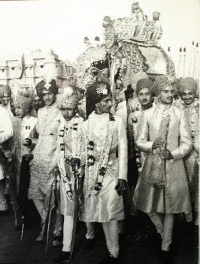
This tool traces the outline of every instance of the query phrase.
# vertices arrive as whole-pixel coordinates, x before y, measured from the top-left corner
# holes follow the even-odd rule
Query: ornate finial
[[[179,51],[182,52],[182,49],[181,46]]]
[[[186,48],[184,47],[183,51],[186,52]]]
[[[196,44],[197,49],[199,46],[198,41]]]

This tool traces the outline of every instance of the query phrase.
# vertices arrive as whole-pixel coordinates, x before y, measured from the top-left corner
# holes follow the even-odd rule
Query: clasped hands
[[[159,155],[161,159],[168,160],[173,159],[173,157],[171,153],[168,149],[165,148],[165,145],[166,143],[164,139],[160,137],[158,137],[158,139],[157,137],[153,143],[152,148],[153,149],[155,149],[160,148],[160,152]]]

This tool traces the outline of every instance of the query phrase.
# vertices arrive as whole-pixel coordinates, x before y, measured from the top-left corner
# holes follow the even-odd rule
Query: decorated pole
[[[186,49],[184,46],[183,53],[183,77],[185,77],[185,68],[186,54]]]
[[[196,46],[194,50],[194,60],[193,73],[193,79],[195,77],[195,73],[196,63],[196,59],[198,51],[198,43],[197,41]]]
[[[192,46],[191,51],[190,62],[189,75],[190,77],[191,75],[192,67],[192,63],[194,51],[194,41],[192,41]]]
[[[178,66],[177,77],[179,77],[179,71],[182,59],[182,49],[180,46],[179,53],[179,57]]]

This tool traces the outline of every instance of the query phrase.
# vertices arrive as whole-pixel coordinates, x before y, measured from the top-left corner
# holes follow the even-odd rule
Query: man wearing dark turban
[[[127,146],[126,129],[120,117],[111,115],[110,112],[112,106],[110,86],[106,83],[102,82],[96,82],[88,88],[86,95],[87,112],[88,118],[84,123],[82,127],[82,142],[83,146],[82,159],[82,166],[85,166],[85,176],[83,189],[84,197],[84,205],[83,212],[80,219],[86,223],[87,229],[86,239],[93,244],[94,235],[93,230],[93,223],[98,222],[102,223],[106,239],[107,246],[110,256],[109,255],[106,263],[117,263],[119,251],[118,234],[118,221],[124,219],[124,213],[122,193],[126,189],[127,169]]]
[[[59,121],[62,116],[55,103],[58,90],[55,79],[54,79],[49,82],[44,81],[40,82],[41,96],[44,102],[45,106],[44,108],[40,108],[38,112],[38,120],[36,126],[36,130],[39,136],[38,141],[34,150],[34,155],[33,160],[31,164],[30,171],[31,176],[30,181],[29,194],[29,198],[32,199],[41,217],[42,229],[37,241],[42,241],[44,231],[47,212],[45,210],[44,206],[49,198],[50,193],[55,180],[55,168],[57,164],[57,159],[56,150],[58,134]]]

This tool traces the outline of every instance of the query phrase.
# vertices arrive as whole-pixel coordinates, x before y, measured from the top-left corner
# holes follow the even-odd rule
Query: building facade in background
[[[70,62],[66,62],[59,59],[57,55],[51,50],[47,52],[43,52],[40,50],[35,50],[28,53],[25,53],[21,55],[11,55],[5,58],[0,58],[0,85],[6,84],[10,86],[14,94],[18,89],[20,87],[34,88],[38,82],[45,78],[55,78],[60,87],[64,81],[70,84],[74,83],[74,68]]]

